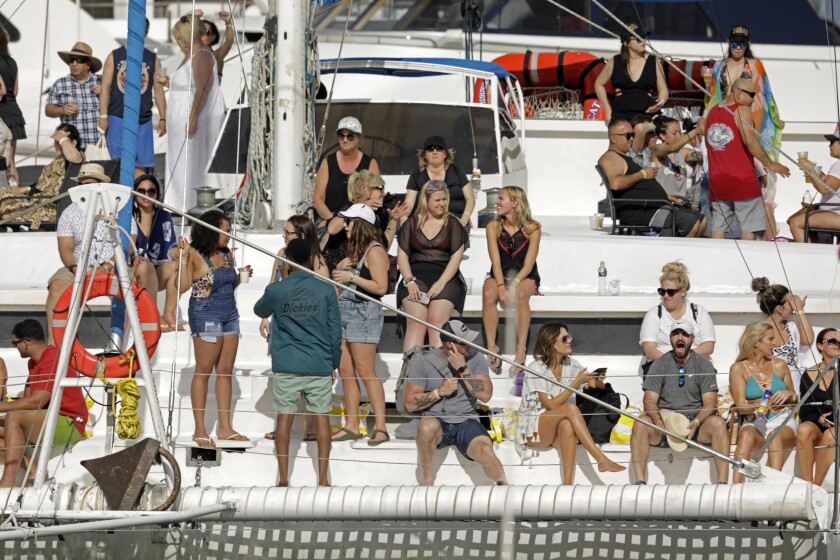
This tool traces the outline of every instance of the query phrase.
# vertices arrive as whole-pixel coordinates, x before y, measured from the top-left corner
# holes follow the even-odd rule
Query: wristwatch
[[[462,374],[467,370],[467,366],[465,365],[456,369],[456,373],[460,375],[461,374]]]

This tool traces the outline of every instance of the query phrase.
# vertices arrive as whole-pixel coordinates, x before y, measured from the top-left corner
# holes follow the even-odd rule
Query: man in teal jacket
[[[331,407],[332,373],[339,365],[341,353],[341,322],[336,292],[332,286],[315,278],[305,270],[292,267],[289,276],[283,281],[270,284],[254,307],[255,314],[263,319],[272,316],[271,344],[274,402],[278,415],[274,440],[279,468],[279,486],[288,486],[288,459],[290,432],[301,394],[305,397],[307,410],[315,415],[319,464],[319,486],[329,486],[328,463],[331,446],[328,413]],[[295,263],[307,268],[311,255],[309,245],[303,239],[294,239],[286,246],[285,257]]]

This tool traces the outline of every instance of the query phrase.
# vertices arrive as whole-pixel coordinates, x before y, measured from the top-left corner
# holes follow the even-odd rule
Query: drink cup
[[[605,215],[602,213],[598,213],[596,214],[598,217],[598,227],[599,229],[603,227],[603,224]]]
[[[802,152],[797,152],[799,164],[801,165],[808,162],[808,151]],[[805,182],[808,184],[812,184],[812,179],[807,173],[805,176]]]
[[[596,214],[589,217],[590,228],[593,230],[597,230],[600,229],[600,221],[599,216]]]
[[[239,272],[240,278],[240,283],[249,283],[251,274],[251,269],[250,264],[246,266],[241,268]]]
[[[612,296],[620,296],[620,291],[621,279],[614,279],[609,282],[610,294]]]

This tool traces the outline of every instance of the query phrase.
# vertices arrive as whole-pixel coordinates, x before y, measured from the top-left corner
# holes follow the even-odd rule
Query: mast
[[[295,207],[303,198],[304,167],[305,163],[302,136],[304,124],[305,101],[303,75],[305,64],[305,32],[311,0],[275,0],[278,25],[278,34],[275,61],[274,95],[276,111],[274,122],[274,145],[272,201],[275,220],[284,220],[296,213]]]

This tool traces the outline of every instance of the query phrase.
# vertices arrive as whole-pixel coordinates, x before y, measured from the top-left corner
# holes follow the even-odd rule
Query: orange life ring
[[[93,355],[82,346],[78,338],[74,339],[71,357],[70,367],[89,377],[95,377],[99,360],[104,360],[106,376],[110,378],[124,378],[140,369],[139,361],[125,358],[134,352],[134,346],[124,354],[103,358]],[[132,281],[131,285],[137,308],[143,336],[149,357],[155,353],[160,336],[160,318],[155,300],[144,288]],[[87,291],[90,284],[88,299],[104,296],[124,298],[118,276],[110,273],[101,273],[94,276],[87,275],[81,289]],[[57,302],[53,317],[53,333],[56,343],[59,347],[65,333],[73,289],[72,285],[66,289]]]

